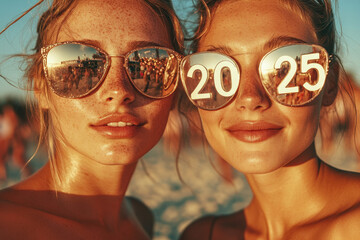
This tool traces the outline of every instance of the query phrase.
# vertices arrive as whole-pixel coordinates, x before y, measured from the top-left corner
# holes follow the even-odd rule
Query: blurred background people
[[[33,172],[30,166],[26,165],[27,160],[26,156],[26,152],[28,141],[32,140],[31,138],[34,133],[31,129],[30,124],[26,115],[26,110],[24,105],[20,101],[13,99],[9,99],[0,103],[0,180],[6,180],[7,176],[7,172],[6,167],[9,162],[15,165],[21,172],[23,176],[27,176]]]

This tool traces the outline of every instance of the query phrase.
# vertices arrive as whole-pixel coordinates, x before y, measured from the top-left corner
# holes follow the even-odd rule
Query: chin
[[[238,156],[225,157],[224,159],[233,167],[240,172],[244,174],[264,174],[269,173],[275,171],[283,166],[279,161],[274,161],[275,158],[268,154],[260,151],[258,152],[253,152],[239,153]]]
[[[121,145],[116,146],[118,147],[110,147],[105,150],[103,148],[103,150],[100,155],[97,156],[96,159],[93,157],[97,155],[92,155],[94,160],[99,163],[105,165],[132,165],[137,163],[140,158],[144,156],[147,152],[139,151],[139,149],[129,147]],[[90,154],[89,157],[91,157]]]
[[[98,161],[97,162],[103,165],[113,166],[117,165],[122,166],[138,164],[137,163],[139,159],[140,158],[129,156],[117,156],[119,157],[113,156],[115,157],[104,157],[102,160]]]
[[[152,145],[142,144],[140,143],[135,146],[131,146],[119,145],[115,147],[107,148],[107,149],[103,155],[103,158],[99,158],[97,159],[102,159],[101,162],[102,163],[106,165],[130,165],[135,164],[151,150],[153,146]]]

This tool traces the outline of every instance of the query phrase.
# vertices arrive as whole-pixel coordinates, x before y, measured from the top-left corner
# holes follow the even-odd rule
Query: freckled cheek
[[[63,130],[70,129],[70,133],[71,131],[71,129],[75,129],[80,130],[80,129],[83,124],[82,125],[82,120],[84,120],[84,115],[79,112],[74,110],[68,109],[68,111],[60,112],[59,115],[59,123]]]
[[[69,129],[79,129],[79,125],[80,126],[84,125],[83,121],[86,119],[86,116],[89,116],[89,109],[93,109],[93,105],[89,102],[82,104],[78,101],[73,99],[66,99],[62,101],[62,99],[54,103],[54,109],[50,112],[52,112],[52,116],[54,123],[61,127],[62,130]]]
[[[159,124],[161,124],[165,125],[167,121],[168,117],[171,107],[171,100],[169,99],[164,99],[162,100],[158,100],[151,103],[150,103],[148,108],[144,109],[144,112],[146,112],[147,116],[149,122],[160,127]]]

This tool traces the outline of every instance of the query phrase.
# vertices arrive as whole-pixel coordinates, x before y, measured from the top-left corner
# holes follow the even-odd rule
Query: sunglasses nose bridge
[[[106,75],[100,88],[100,95],[107,101],[111,101],[115,100],[123,102],[131,102],[135,100],[135,90],[130,82],[130,80],[126,71],[125,66],[124,56],[111,56],[112,60],[109,64],[109,67]]]
[[[243,66],[244,71],[241,72],[240,83],[237,92],[235,96],[235,104],[238,109],[250,109],[248,110],[265,109],[271,105],[271,101],[264,88],[261,81],[257,67],[251,66],[247,66],[249,67]]]
[[[126,56],[124,55],[108,55],[109,60],[110,62],[109,66],[111,67],[111,59],[121,59],[119,60],[123,59],[123,63],[122,66],[125,70],[126,68]]]

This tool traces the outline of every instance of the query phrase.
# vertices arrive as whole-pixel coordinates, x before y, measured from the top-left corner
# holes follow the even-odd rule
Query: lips
[[[250,121],[245,121],[231,126],[225,129],[230,133],[230,135],[243,142],[251,143],[255,143],[264,141],[280,133],[283,128],[283,127],[278,125],[267,122],[261,121],[254,122]]]
[[[110,114],[105,116],[101,118],[95,123],[90,125],[90,127],[102,135],[109,138],[119,139],[123,139],[130,138],[134,137],[140,129],[140,128],[146,123],[134,115],[129,113],[121,114],[116,113]]]
[[[120,121],[118,122],[113,122],[107,123],[107,126],[114,127],[121,127],[130,126],[134,126],[134,124],[129,122],[124,122]]]

